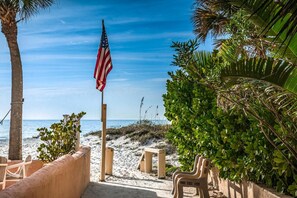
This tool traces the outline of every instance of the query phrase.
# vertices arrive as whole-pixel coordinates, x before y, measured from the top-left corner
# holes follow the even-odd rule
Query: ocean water
[[[23,139],[30,138],[31,138],[38,135],[37,127],[38,128],[46,127],[48,128],[54,123],[60,122],[60,120],[23,120]],[[101,121],[99,120],[81,120],[81,134],[83,135],[93,131],[97,131],[102,129]],[[125,126],[136,123],[138,121],[136,120],[107,120],[107,128],[119,128]],[[9,120],[5,120],[1,126],[0,124],[0,140],[5,140],[9,138],[9,130],[10,122]],[[152,122],[159,124],[167,124],[168,122],[164,120],[157,120]]]

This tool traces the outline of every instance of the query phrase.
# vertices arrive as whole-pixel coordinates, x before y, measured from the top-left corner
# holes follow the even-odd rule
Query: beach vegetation
[[[178,167],[174,166],[170,165],[172,164],[167,164],[167,162],[165,166],[166,170],[166,176],[168,176],[168,177],[172,176],[175,171],[179,169]]]
[[[172,125],[166,136],[170,142],[176,146],[180,161],[183,170],[190,170],[196,154],[200,154],[211,159],[213,163],[220,171],[220,176],[237,182],[248,180],[274,187],[279,191],[294,194],[296,185],[296,161],[294,151],[297,137],[295,132],[296,122],[288,110],[275,101],[274,95],[285,92],[280,86],[274,87],[263,82],[242,79],[237,84],[227,83],[221,78],[222,70],[231,64],[221,54],[218,49],[211,52],[196,51],[199,45],[196,39],[184,43],[176,42],[171,46],[177,51],[172,64],[179,67],[176,71],[169,73],[170,79],[166,83],[167,91],[164,95],[165,115]]]
[[[42,142],[37,150],[39,154],[38,157],[41,160],[48,163],[53,161],[62,156],[67,154],[71,154],[75,152],[76,140],[76,133],[81,131],[79,122],[81,118],[85,115],[85,112],[81,112],[77,114],[71,114],[67,120],[60,120],[60,122],[52,124],[49,129],[44,127],[45,128],[38,128],[39,136]]]
[[[209,35],[220,26],[220,38],[215,34],[211,34],[216,38],[217,48],[225,63],[220,70],[220,76],[222,80],[222,86],[218,90],[218,100],[221,107],[225,109],[241,108],[247,116],[253,118],[258,122],[258,126],[268,142],[274,147],[274,153],[272,161],[274,165],[273,169],[277,171],[280,177],[273,185],[277,190],[286,192],[297,197],[297,147],[296,127],[297,125],[296,117],[297,113],[297,89],[296,85],[297,81],[297,49],[296,45],[297,37],[297,16],[296,11],[297,7],[296,0],[290,1],[257,0],[241,1],[213,1],[197,0],[197,5],[194,16],[194,24],[198,36],[202,31],[204,35]],[[202,13],[212,13],[210,16]],[[199,28],[202,23],[204,28]]]
[[[142,117],[142,110],[144,103],[144,98],[143,96],[140,103],[139,114],[139,120],[136,122],[139,124],[144,124],[142,123],[151,124],[155,124],[152,121],[147,118],[147,117],[149,110],[153,107],[152,105],[147,108],[144,112],[144,114]],[[158,106],[157,104],[156,109],[154,117],[153,115],[151,119],[158,120],[159,115],[158,110]],[[152,123],[149,123],[150,122]]]
[[[152,140],[160,140],[165,138],[165,134],[168,130],[169,127],[170,129],[170,125],[155,124],[151,121],[147,120],[142,120],[142,121],[141,125],[139,122],[130,125],[117,128],[108,128],[106,134],[112,139],[116,139],[122,136],[129,138],[133,141],[137,141],[141,143],[141,144],[145,144]],[[96,135],[101,136],[101,131],[97,131],[95,132],[91,132],[86,135]]]
[[[140,103],[139,114],[139,123],[141,123],[142,119],[142,110],[144,99],[144,98],[143,96]]]
[[[25,20],[28,20],[32,15],[37,14],[40,9],[48,8],[50,6],[54,3],[54,0],[22,0],[18,1],[10,0],[6,0],[4,1],[0,1],[0,11],[2,32],[6,39],[9,49],[11,61],[12,73],[11,110],[10,124],[9,151],[8,157],[12,160],[22,160],[22,122],[23,100],[23,77],[21,56],[17,39],[18,29],[18,23]]]

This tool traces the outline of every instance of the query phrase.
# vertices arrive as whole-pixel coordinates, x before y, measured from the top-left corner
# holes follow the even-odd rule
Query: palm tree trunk
[[[17,24],[15,20],[14,20],[9,23],[2,23],[2,31],[6,38],[10,52],[12,71],[12,80],[11,103],[11,108],[10,127],[9,150],[9,154],[8,158],[12,160],[18,160],[22,159],[22,125],[23,91],[23,85],[22,66],[20,54],[18,45],[17,40]]]

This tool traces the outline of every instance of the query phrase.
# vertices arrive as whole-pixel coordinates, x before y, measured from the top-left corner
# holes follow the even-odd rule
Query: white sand
[[[153,168],[155,171],[155,173],[149,174],[143,173],[138,170],[137,169],[138,162],[142,152],[145,147],[153,147],[162,144],[166,144],[162,141],[151,140],[144,146],[137,142],[133,142],[129,139],[124,136],[114,140],[107,141],[107,146],[114,148],[113,169],[113,176],[106,176],[106,181],[118,184],[122,184],[134,186],[145,187],[149,186],[153,188],[160,189],[171,189],[171,182],[170,178],[162,179],[164,180],[157,179],[156,170],[157,161],[157,156],[153,157]],[[101,154],[101,139],[96,136],[89,136],[83,137],[82,135],[81,140],[81,145],[91,146],[91,181],[95,182],[99,181],[100,172]],[[23,159],[28,155],[32,155],[33,159],[37,159],[37,149],[41,141],[38,139],[23,139]],[[8,156],[8,141],[0,141],[1,146],[0,151],[0,156]],[[177,155],[166,155],[166,163],[178,165]]]
[[[143,197],[171,197],[172,182],[170,177],[166,177],[165,179],[157,179],[156,170],[157,156],[153,157],[153,169],[156,173],[149,174],[141,172],[136,169],[142,152],[145,147],[154,147],[158,145],[164,144],[166,145],[164,141],[150,140],[146,145],[141,145],[137,142],[133,142],[124,136],[113,140],[107,141],[107,147],[111,147],[114,149],[113,168],[113,176],[106,176],[106,183],[93,183],[95,182],[99,182],[101,153],[101,139],[96,136],[87,136],[85,137],[81,137],[81,145],[91,146],[91,180],[92,182],[82,197],[85,198],[90,198],[97,197],[99,193],[107,193],[106,197],[118,197],[118,195],[114,196],[115,190],[121,191],[117,193],[123,194],[132,193],[134,188],[144,189],[143,193],[153,191],[157,195]],[[30,154],[35,159],[37,159],[37,149],[41,141],[38,139],[25,139],[23,142],[23,158]],[[173,154],[174,155],[166,155],[166,164],[170,164],[175,166],[179,166],[177,155]],[[8,141],[0,141],[0,156],[8,156]],[[184,192],[184,197],[192,197],[194,190],[193,188],[186,188]],[[220,193],[216,194],[211,193],[213,197],[223,197]],[[116,185],[128,187],[129,188],[120,188]],[[121,189],[126,191],[122,192]],[[136,197],[139,197],[137,193]]]

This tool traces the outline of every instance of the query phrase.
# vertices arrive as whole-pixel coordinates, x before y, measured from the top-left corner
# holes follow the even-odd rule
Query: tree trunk
[[[10,52],[12,72],[12,80],[11,103],[11,109],[10,126],[9,149],[9,154],[8,158],[12,160],[22,160],[22,119],[23,97],[23,84],[22,67],[21,58],[17,41],[17,24],[14,18],[7,23],[2,21],[2,31],[6,38]]]

